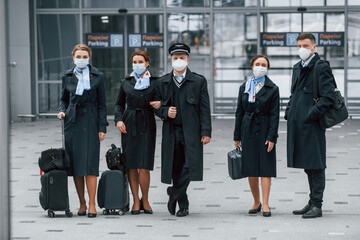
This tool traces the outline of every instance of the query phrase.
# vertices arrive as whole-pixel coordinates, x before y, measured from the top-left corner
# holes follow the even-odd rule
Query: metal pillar
[[[10,171],[9,162],[9,103],[8,93],[9,95],[8,72],[9,65],[8,58],[8,48],[7,39],[8,35],[7,16],[7,0],[0,0],[0,49],[6,49],[5,54],[0,54],[0,75],[2,76],[2,80],[0,82],[0,111],[2,115],[0,118],[0,188],[0,239],[11,239],[10,222],[10,196],[9,175]]]

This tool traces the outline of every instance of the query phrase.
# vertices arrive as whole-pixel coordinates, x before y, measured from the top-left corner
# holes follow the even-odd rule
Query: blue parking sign
[[[299,34],[297,33],[287,33],[286,36],[286,46],[297,46],[297,38]]]
[[[111,34],[111,47],[123,47],[123,35],[121,34]]]
[[[129,34],[129,47],[141,47],[141,34]]]

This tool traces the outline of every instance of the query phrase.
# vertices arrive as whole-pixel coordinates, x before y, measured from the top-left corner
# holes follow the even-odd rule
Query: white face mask
[[[255,66],[253,69],[253,73],[255,78],[258,78],[262,77],[266,75],[268,70],[267,69],[266,67],[260,66]]]
[[[312,51],[310,50],[312,49],[303,48],[303,47],[299,49],[298,52],[299,55],[302,60],[304,61],[308,59]]]
[[[80,59],[76,58],[74,61],[74,63],[78,68],[82,68],[81,69],[86,67],[89,63],[89,59]]]
[[[139,64],[132,64],[133,71],[139,75],[145,72],[146,69],[145,64],[146,63],[143,63]]]
[[[182,72],[180,71],[184,70],[188,63],[186,62],[188,61],[183,60],[179,58],[180,59],[175,60],[177,61],[172,62],[172,67],[177,71]]]

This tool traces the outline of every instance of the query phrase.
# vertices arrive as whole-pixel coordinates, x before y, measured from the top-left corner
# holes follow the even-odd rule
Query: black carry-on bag
[[[228,152],[227,157],[228,155],[228,168],[229,176],[234,180],[243,178],[247,177],[242,174],[242,153],[240,149],[241,148],[238,148]]]
[[[41,205],[43,209],[48,211],[48,216],[51,218],[55,216],[55,211],[65,211],[65,215],[68,217],[72,217],[72,213],[69,206],[68,187],[68,180],[67,171],[66,171],[69,166],[69,157],[65,150],[64,131],[64,122],[65,121],[61,120],[62,134],[62,148],[56,149],[51,148],[42,152],[39,158],[39,166],[42,172],[45,172],[41,176],[41,191],[39,194],[39,200]]]
[[[104,215],[113,214],[117,214],[122,215],[129,210],[129,189],[128,182],[126,174],[125,157],[121,151],[121,149],[112,144],[110,149],[106,152],[106,159],[108,168],[112,170],[107,170],[101,174],[101,179],[100,177],[97,195],[98,207],[106,209],[102,211]]]

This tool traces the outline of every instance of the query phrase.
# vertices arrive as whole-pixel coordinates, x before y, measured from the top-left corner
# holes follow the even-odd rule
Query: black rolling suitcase
[[[65,147],[64,140],[64,124],[62,119],[61,123],[62,129],[62,140],[63,148],[55,149],[49,149],[42,152],[39,158],[39,166],[42,172],[44,172],[40,179],[41,183],[41,191],[39,194],[39,200],[41,205],[44,210],[48,210],[48,216],[52,218],[55,216],[55,211],[65,211],[66,217],[72,217],[72,212],[70,211],[68,193],[68,178],[66,170],[69,166],[69,158],[64,148]]]
[[[127,178],[126,173],[126,169],[125,165],[124,156],[121,152],[121,149],[112,144],[112,148],[106,153],[106,160],[109,168],[114,170],[108,170],[102,173],[99,183],[97,195],[98,206],[101,208],[106,208],[103,212],[104,215],[113,214],[118,214],[122,215],[129,210],[129,190]]]

